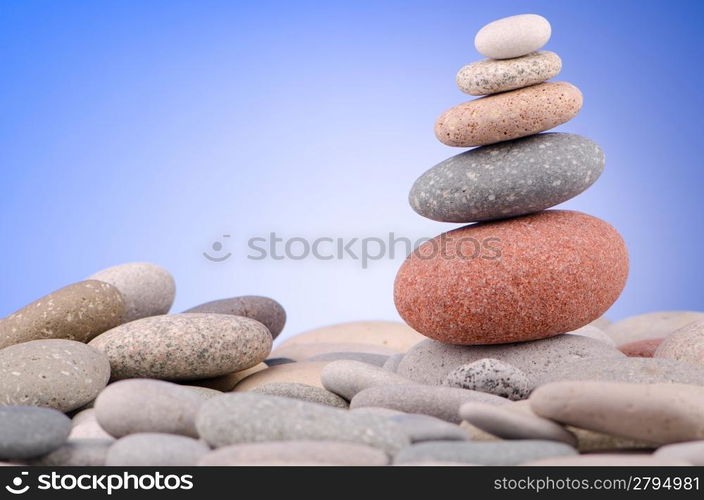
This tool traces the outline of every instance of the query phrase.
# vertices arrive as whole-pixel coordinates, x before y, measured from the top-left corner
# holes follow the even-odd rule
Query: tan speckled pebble
[[[555,127],[572,119],[581,109],[583,101],[582,95],[578,88],[567,82],[547,82],[536,85],[472,100],[458,105],[448,110],[439,117],[435,125],[435,132],[437,139],[448,146],[465,147],[485,145],[535,134]]]
[[[562,65],[560,57],[552,51],[541,51],[517,58],[501,60],[486,59],[469,64],[460,69],[456,77],[456,82],[460,90],[470,95],[478,96],[498,93],[525,87],[539,83],[554,77],[560,72]]]
[[[234,392],[247,392],[266,384],[275,383],[298,383],[316,387],[324,388],[321,381],[321,370],[330,362],[321,361],[323,362],[298,362],[272,366],[253,374],[239,382],[233,389]]]

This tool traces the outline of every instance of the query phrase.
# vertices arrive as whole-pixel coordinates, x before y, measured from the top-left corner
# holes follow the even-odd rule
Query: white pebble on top
[[[539,15],[533,14],[523,14],[504,18],[494,21],[481,28],[475,37],[475,46],[478,52],[486,57],[494,59],[504,59],[520,57],[538,50],[547,43],[551,35],[551,26],[547,19]]]

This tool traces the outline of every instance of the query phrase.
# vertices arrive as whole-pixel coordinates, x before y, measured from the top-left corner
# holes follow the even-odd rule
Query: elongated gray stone
[[[345,398],[345,399],[350,400],[359,392],[370,387],[381,385],[407,384],[411,381],[382,368],[357,361],[351,360],[339,360],[326,365],[321,372],[321,382],[326,389]]]
[[[51,452],[57,449],[66,442],[71,429],[71,423],[70,419],[58,411],[52,409],[29,406],[7,406],[0,408],[0,460],[24,459],[37,457]]]
[[[532,440],[516,440],[514,441],[480,442],[471,442],[443,441],[418,443],[401,450],[394,459],[394,464],[410,464],[429,461],[457,462],[481,465],[516,465],[541,458],[576,455],[576,450],[568,445],[554,441]]]
[[[216,300],[193,307],[185,311],[187,313],[213,313],[234,315],[247,317],[258,321],[266,326],[269,330],[273,338],[277,337],[283,329],[286,321],[286,313],[283,307],[276,301],[270,298],[261,296],[241,296]]]

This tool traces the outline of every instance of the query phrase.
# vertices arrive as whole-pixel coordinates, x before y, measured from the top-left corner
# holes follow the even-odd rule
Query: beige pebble
[[[387,347],[373,344],[351,343],[332,343],[324,342],[322,343],[309,343],[280,347],[272,351],[270,355],[271,358],[284,358],[296,361],[304,361],[308,359],[322,354],[335,353],[346,353],[355,352],[386,355],[391,355],[397,352]]]
[[[247,392],[265,384],[276,383],[298,383],[316,387],[324,388],[321,381],[321,370],[330,362],[298,362],[272,366],[253,374],[239,382],[233,389],[234,392]]]
[[[695,321],[704,320],[704,313],[692,311],[659,311],[629,317],[613,323],[605,328],[605,332],[615,340],[616,346],[641,340],[665,337],[676,330],[685,326]]]

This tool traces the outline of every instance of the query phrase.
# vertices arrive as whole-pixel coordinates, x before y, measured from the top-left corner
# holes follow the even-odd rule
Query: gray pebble
[[[388,355],[371,353],[357,352],[332,352],[330,353],[324,353],[313,356],[307,359],[307,361],[325,361],[348,360],[357,361],[376,366],[381,367],[385,364],[389,357]]]
[[[325,389],[298,383],[268,383],[255,388],[250,392],[261,394],[291,398],[339,408],[348,408],[349,403],[339,396]]]
[[[57,449],[48,454],[36,459],[30,461],[30,465],[49,466],[104,466],[108,450],[115,440],[93,439],[76,439],[74,440],[69,440]]]
[[[393,355],[389,356],[387,360],[382,367],[386,370],[390,372],[395,373],[397,369],[399,364],[404,357],[405,353],[398,353]]]
[[[493,359],[482,359],[469,364],[458,367],[448,374],[444,381],[443,385],[488,393],[514,400],[520,400],[525,399],[529,396],[531,388],[531,382],[522,371],[506,363]]]
[[[437,418],[426,415],[416,414],[405,414],[390,417],[390,420],[400,425],[409,437],[412,443],[427,441],[442,441],[446,440],[455,441],[462,441],[470,439],[468,434],[459,426]]]
[[[63,414],[53,409],[30,406],[5,406],[0,408],[0,460],[34,458],[51,452],[57,449],[65,443],[71,430],[71,420]]]
[[[322,369],[321,376],[321,382],[326,389],[345,398],[345,399],[350,400],[359,392],[370,387],[381,385],[404,384],[408,384],[410,381],[386,370],[382,368],[357,361],[349,360],[332,361]]]
[[[187,466],[196,465],[202,457],[210,451],[209,447],[202,441],[183,436],[160,433],[137,433],[122,438],[114,442],[108,451],[105,465],[110,466]]]
[[[205,303],[191,308],[185,311],[187,313],[214,313],[248,317],[257,321],[265,325],[269,330],[273,338],[277,337],[283,329],[286,321],[286,313],[283,307],[276,301],[270,298],[261,296],[243,296],[231,298],[221,299]]]

